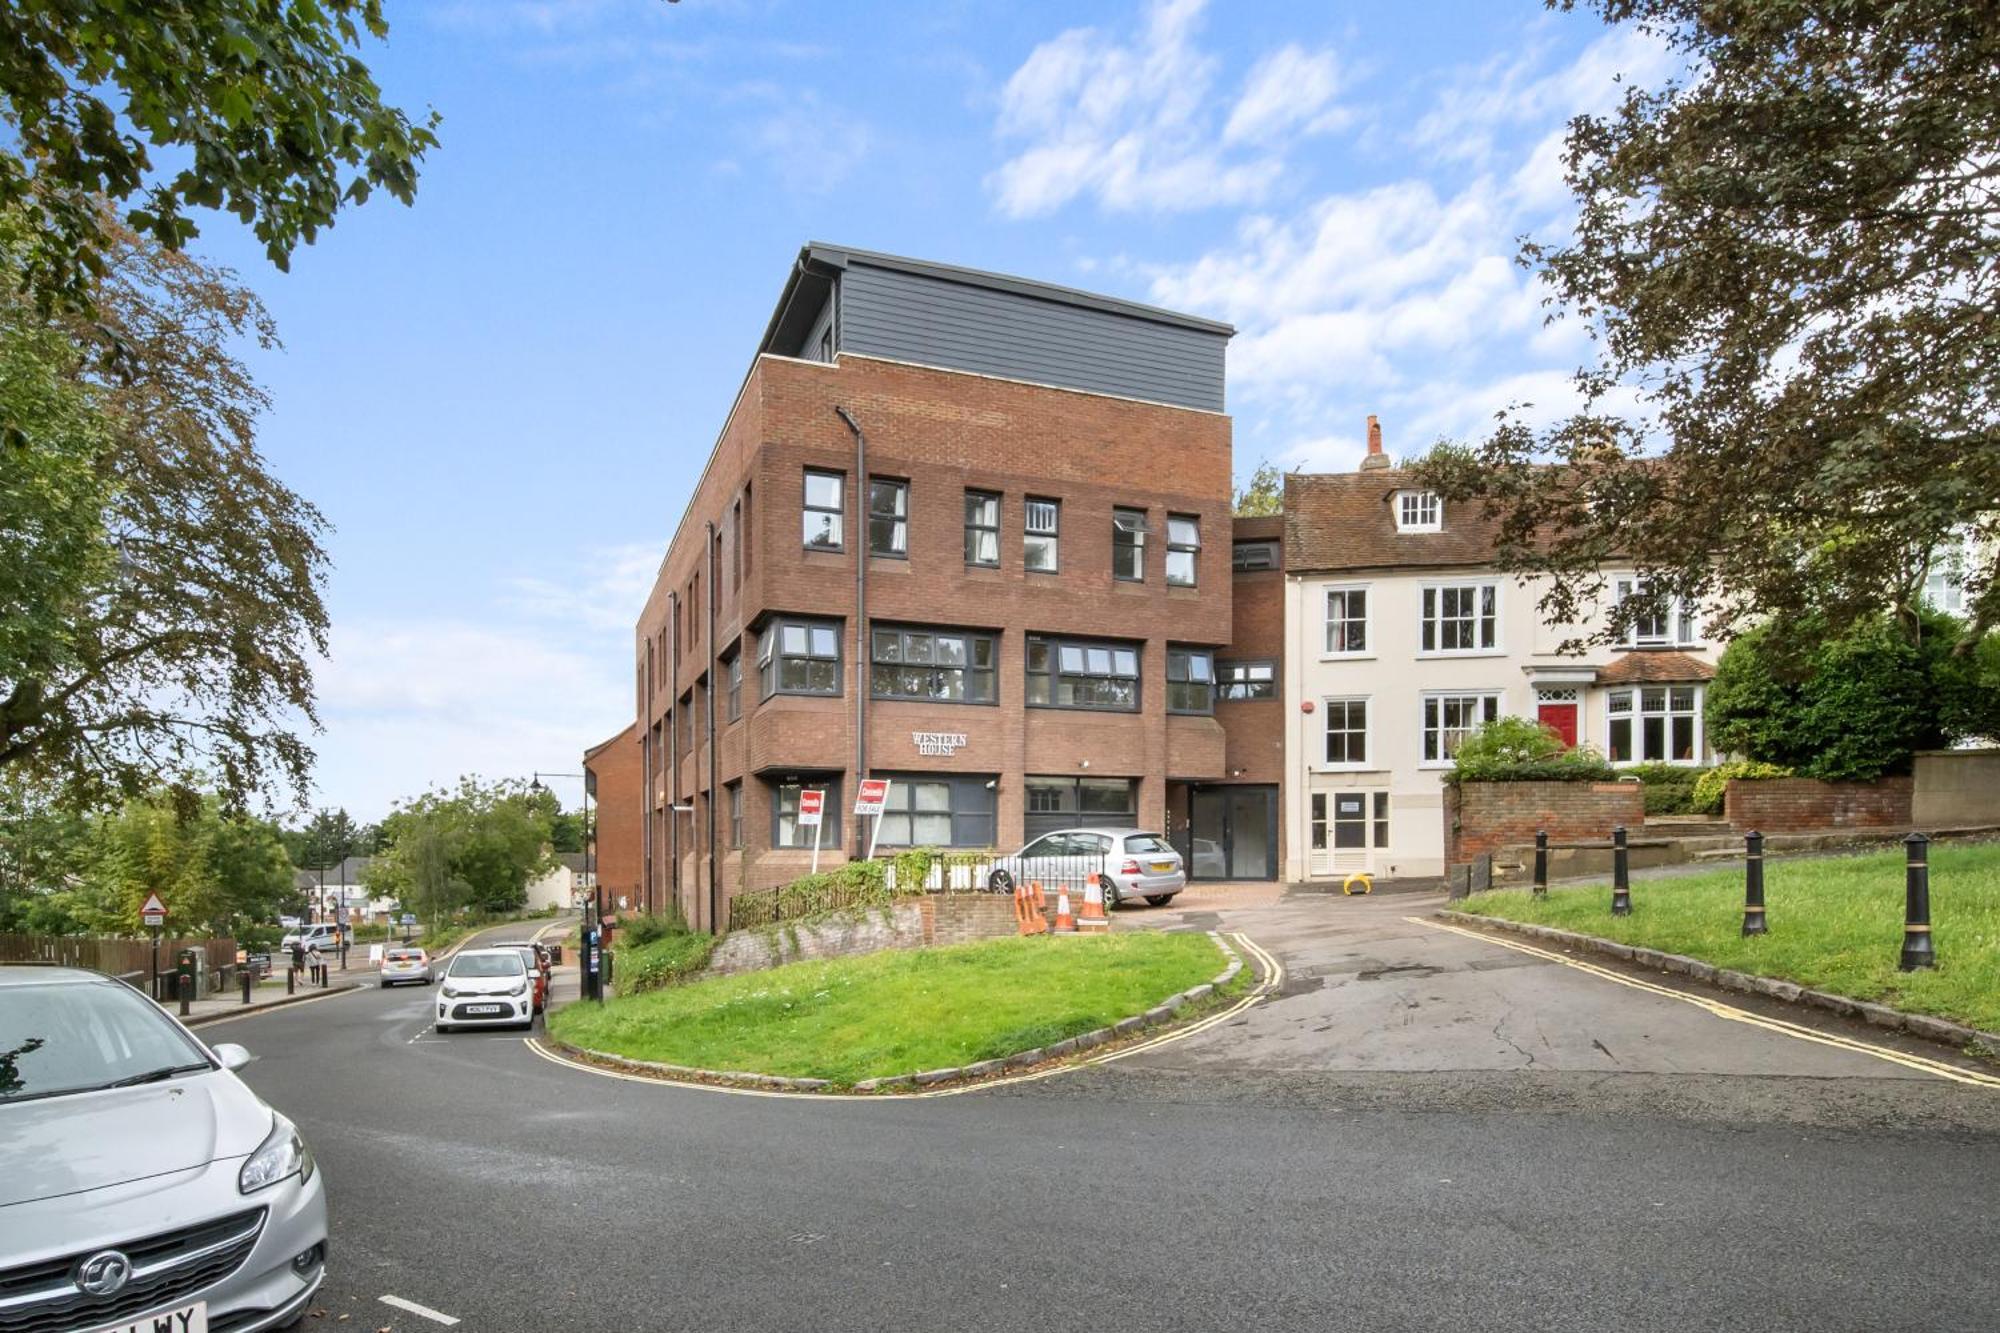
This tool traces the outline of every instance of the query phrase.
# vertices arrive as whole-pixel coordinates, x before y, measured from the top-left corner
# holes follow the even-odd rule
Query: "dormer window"
[[[1401,491],[1396,494],[1397,531],[1402,532],[1441,532],[1442,503],[1439,496],[1434,491]]]

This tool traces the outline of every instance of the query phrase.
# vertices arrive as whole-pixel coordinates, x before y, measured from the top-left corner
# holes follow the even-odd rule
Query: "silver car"
[[[169,1328],[197,1333],[252,1333],[297,1327],[323,1278],[328,1234],[323,1179],[294,1125],[259,1099],[233,1072],[251,1059],[242,1047],[225,1043],[210,1048],[132,987],[90,971],[32,966],[0,966],[0,1328],[20,1333]]]
[[[1188,882],[1181,856],[1161,835],[1131,827],[1089,827],[1052,832],[1030,842],[1014,855],[997,858],[989,875],[989,888],[1003,888],[1002,874],[1008,883],[1039,882],[1051,894],[1059,883],[1079,893],[1089,873],[1099,875],[1104,886],[1106,910],[1141,898],[1155,906],[1165,906]]]
[[[433,980],[431,962],[425,950],[414,946],[392,946],[385,951],[378,984],[383,988],[404,983],[431,985]]]

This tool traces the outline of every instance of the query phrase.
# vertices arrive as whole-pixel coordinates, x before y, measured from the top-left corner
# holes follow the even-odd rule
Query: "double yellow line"
[[[1404,921],[1447,932],[1564,965],[1631,988],[1692,1005],[1726,1021],[1737,1022],[1790,1037],[1890,1062],[1910,1069],[1971,1086],[2000,1090],[2000,1077],[1859,1040],[1823,1032],[1788,1021],[1766,1017],[1705,996],[1638,979],[1601,966],[1521,942],[1425,918],[1405,916]]]

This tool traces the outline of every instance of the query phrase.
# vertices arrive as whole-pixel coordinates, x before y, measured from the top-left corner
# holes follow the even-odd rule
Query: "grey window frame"
[[[952,627],[917,626],[894,623],[872,623],[869,636],[870,688],[871,698],[931,703],[997,706],[1000,657],[999,635],[987,631],[965,630]],[[894,677],[913,666],[933,672],[960,672],[962,679],[963,695],[957,699],[932,693],[904,692]],[[964,665],[939,664],[936,645],[939,638],[964,640]],[[929,661],[911,661],[909,653],[916,641],[928,641]],[[882,656],[879,636],[894,636],[897,648],[895,656]],[[987,697],[973,698],[970,691],[976,676],[985,678]],[[986,644],[989,666],[976,665],[979,644]],[[885,688],[885,683],[894,683],[899,687]]]
[[[909,480],[890,477],[871,476],[868,480],[867,495],[867,538],[870,557],[907,560],[909,556],[909,526],[911,505]],[[876,525],[885,522],[890,525],[892,547],[896,536],[901,537],[901,549],[879,549],[876,540]],[[877,508],[877,488],[883,488],[896,497],[897,507],[886,512]]]
[[[1167,524],[1166,584],[1172,587],[1198,587],[1199,554],[1202,547],[1199,515],[1168,513]],[[1192,529],[1192,537],[1177,540],[1176,524],[1186,525]],[[1185,577],[1176,577],[1177,557],[1186,557]]]
[[[1143,702],[1143,644],[1110,640],[1096,640],[1054,635],[1031,634],[1027,637],[1024,664],[1027,686],[1024,695],[1026,707],[1070,709],[1087,711],[1139,712]],[[1065,677],[1075,681],[1130,680],[1132,694],[1129,706],[1094,703],[1058,702]],[[1086,659],[1083,669],[1066,669],[1061,661],[1064,650],[1081,651]],[[1092,651],[1110,654],[1106,670],[1099,671],[1089,666],[1088,656]],[[1036,677],[1047,678],[1046,701],[1034,702]],[[1130,674],[1117,670],[1118,654],[1131,654],[1133,667]],[[1044,650],[1046,669],[1038,672],[1033,669],[1037,647]]]
[[[1119,506],[1112,509],[1112,574],[1116,581],[1143,582],[1145,574],[1145,555],[1149,525],[1147,510],[1136,507]],[[1127,554],[1136,562],[1136,569],[1128,572],[1122,565]]]
[[[1218,703],[1273,700],[1278,697],[1277,663],[1273,658],[1217,661],[1216,699]],[[1233,676],[1233,672],[1262,668],[1270,674],[1264,678],[1256,678],[1249,675]],[[1257,686],[1265,687],[1262,693],[1254,692]]]
[[[727,796],[728,845],[730,849],[740,849],[744,846],[743,837],[743,781],[738,779],[724,785]]]
[[[878,839],[882,847],[933,847],[990,849],[997,845],[997,788],[987,785],[997,781],[995,774],[911,773],[877,773],[890,783]],[[947,788],[946,808],[922,810],[899,803],[914,800],[918,786]],[[946,841],[915,838],[919,816],[944,817],[952,831]],[[898,820],[907,820],[909,839],[901,839]],[[983,801],[985,809],[976,808]]]
[[[1055,574],[1061,571],[1060,549],[1061,501],[1055,498],[1030,496],[1025,499],[1023,518],[1023,567],[1025,572],[1043,574]],[[1051,562],[1046,566],[1035,565],[1029,559],[1030,541],[1037,538],[1046,540]],[[1052,525],[1044,532],[1031,526],[1037,505],[1047,505],[1053,517]]]
[[[1281,543],[1276,539],[1246,539],[1232,542],[1232,571],[1237,572],[1261,572],[1281,569]]]
[[[726,690],[725,697],[725,719],[733,723],[742,717],[741,692],[743,669],[742,662],[743,655],[740,645],[731,652],[725,663]]]
[[[802,523],[801,532],[802,548],[809,551],[839,552],[845,550],[845,490],[846,474],[841,471],[808,467],[803,469],[801,504]],[[832,480],[838,488],[838,498],[834,505],[815,504],[810,500],[813,479]],[[809,537],[807,526],[814,514],[831,516],[830,530],[838,540],[829,543],[816,542]]]
[[[837,698],[843,691],[843,626],[841,621],[818,618],[789,616],[774,618],[766,624],[759,638],[759,656],[760,700],[782,694]],[[793,661],[829,661],[833,663],[831,688],[789,687],[782,684],[783,663]],[[782,641],[786,628],[802,629],[808,636],[808,653],[796,654],[785,651]],[[833,634],[833,652],[829,654],[811,650],[813,633],[824,630]]]
[[[1214,651],[1210,648],[1168,646],[1166,659],[1167,711],[1172,714],[1205,716],[1213,714],[1217,695]],[[1204,704],[1191,705],[1186,701],[1187,693],[1196,688],[1205,689],[1206,700]],[[1206,680],[1196,678],[1194,671],[1197,662],[1203,663],[1206,673]],[[1176,685],[1183,687],[1178,703]]]
[[[814,845],[813,839],[785,841],[782,834],[784,813],[784,793],[788,790],[819,789],[826,793],[818,844],[822,848],[839,849],[842,843],[841,775],[831,773],[822,779],[799,777],[766,781],[771,791],[770,846],[774,849],[811,851]],[[793,817],[796,822],[797,800],[793,799]],[[794,835],[799,830],[794,821]]]
[[[995,568],[1000,567],[1000,535],[1003,505],[1002,493],[969,487],[964,492],[965,502],[965,564],[970,567]],[[984,536],[991,542],[992,556],[991,560],[976,558],[976,537]],[[974,506],[990,503],[992,507],[992,520],[990,524],[977,521]]]

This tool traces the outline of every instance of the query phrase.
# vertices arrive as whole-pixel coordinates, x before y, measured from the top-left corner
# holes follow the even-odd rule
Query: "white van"
[[[336,923],[317,923],[286,933],[281,942],[281,948],[288,952],[297,944],[309,950],[317,945],[323,952],[337,952],[341,942],[341,926]]]

